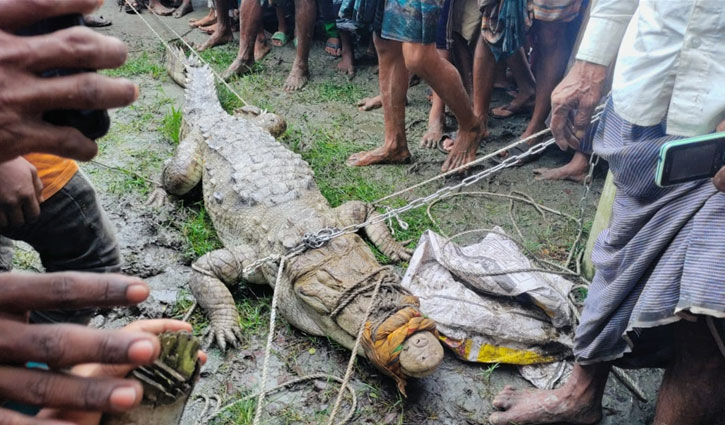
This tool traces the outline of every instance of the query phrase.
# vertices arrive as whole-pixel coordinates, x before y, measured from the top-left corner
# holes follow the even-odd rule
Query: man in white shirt
[[[601,401],[611,366],[636,367],[666,367],[654,421],[655,425],[723,424],[725,420],[725,393],[720,389],[725,375],[725,276],[721,269],[725,254],[725,168],[712,181],[704,180],[660,188],[654,182],[659,147],[667,141],[725,130],[725,2],[718,0],[599,0],[594,8],[574,67],[552,95],[552,130],[559,146],[598,154],[609,162],[617,190],[610,227],[600,234],[591,257],[597,268],[576,334],[574,351],[576,363],[572,376],[562,388],[553,391],[521,392],[507,386],[492,403],[499,410],[489,418],[493,425],[524,423],[557,423],[594,424],[602,418]],[[600,103],[606,74],[617,55],[612,92],[592,142],[584,137],[595,106]]]

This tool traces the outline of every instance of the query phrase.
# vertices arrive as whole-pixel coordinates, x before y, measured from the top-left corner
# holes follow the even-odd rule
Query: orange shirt
[[[36,167],[38,176],[43,184],[42,196],[43,200],[47,200],[65,186],[71,178],[75,175],[79,168],[75,161],[48,154],[33,153],[23,156],[26,160]]]

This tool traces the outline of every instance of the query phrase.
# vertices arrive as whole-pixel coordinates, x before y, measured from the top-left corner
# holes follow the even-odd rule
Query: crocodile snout
[[[427,331],[416,333],[407,339],[403,344],[403,348],[399,358],[401,368],[401,372],[408,376],[415,377],[422,377],[430,375],[441,363],[444,355],[443,348],[438,340],[433,333]]]

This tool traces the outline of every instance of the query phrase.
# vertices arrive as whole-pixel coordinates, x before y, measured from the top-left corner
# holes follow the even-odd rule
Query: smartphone
[[[663,187],[713,177],[725,164],[725,131],[696,137],[677,140],[665,143],[660,150],[655,181],[658,186]]]
[[[54,125],[74,127],[91,140],[95,140],[102,137],[107,133],[110,126],[110,120],[106,110],[51,110],[43,113],[43,120]],[[77,25],[84,25],[82,15],[74,14],[45,19],[15,33],[20,36],[29,36],[46,34]],[[96,70],[82,69],[52,69],[42,73],[41,77],[50,78],[70,75],[83,72],[92,72]]]

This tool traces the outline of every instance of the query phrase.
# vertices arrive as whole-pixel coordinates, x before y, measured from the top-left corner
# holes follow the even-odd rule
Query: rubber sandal
[[[450,150],[445,149],[444,144],[445,141],[449,139],[455,141],[458,131],[453,131],[455,132],[448,133],[444,133],[441,137],[436,144],[436,146],[437,150],[446,155],[450,154]]]
[[[287,34],[283,32],[279,31],[277,31],[272,35],[270,39],[273,41],[277,41],[281,44],[277,45],[273,43],[272,42],[273,47],[281,47],[285,46],[288,42],[289,40]]]
[[[109,26],[113,23],[110,20],[106,19],[101,15],[95,16],[97,15],[84,15],[83,18],[84,25],[88,27],[104,27]]]
[[[328,41],[326,41],[326,48],[336,49],[336,50],[340,51],[340,54],[333,54],[325,50],[326,53],[333,57],[341,57],[342,55],[342,47],[341,43],[338,38],[338,43],[330,42],[328,38]]]
[[[505,119],[512,118],[517,116],[526,115],[530,115],[533,111],[533,102],[525,104],[515,108],[512,104],[508,104],[497,108],[493,108],[489,110],[489,116],[496,119]],[[506,111],[510,112],[510,115],[505,115],[497,114],[492,111],[499,108]]]

